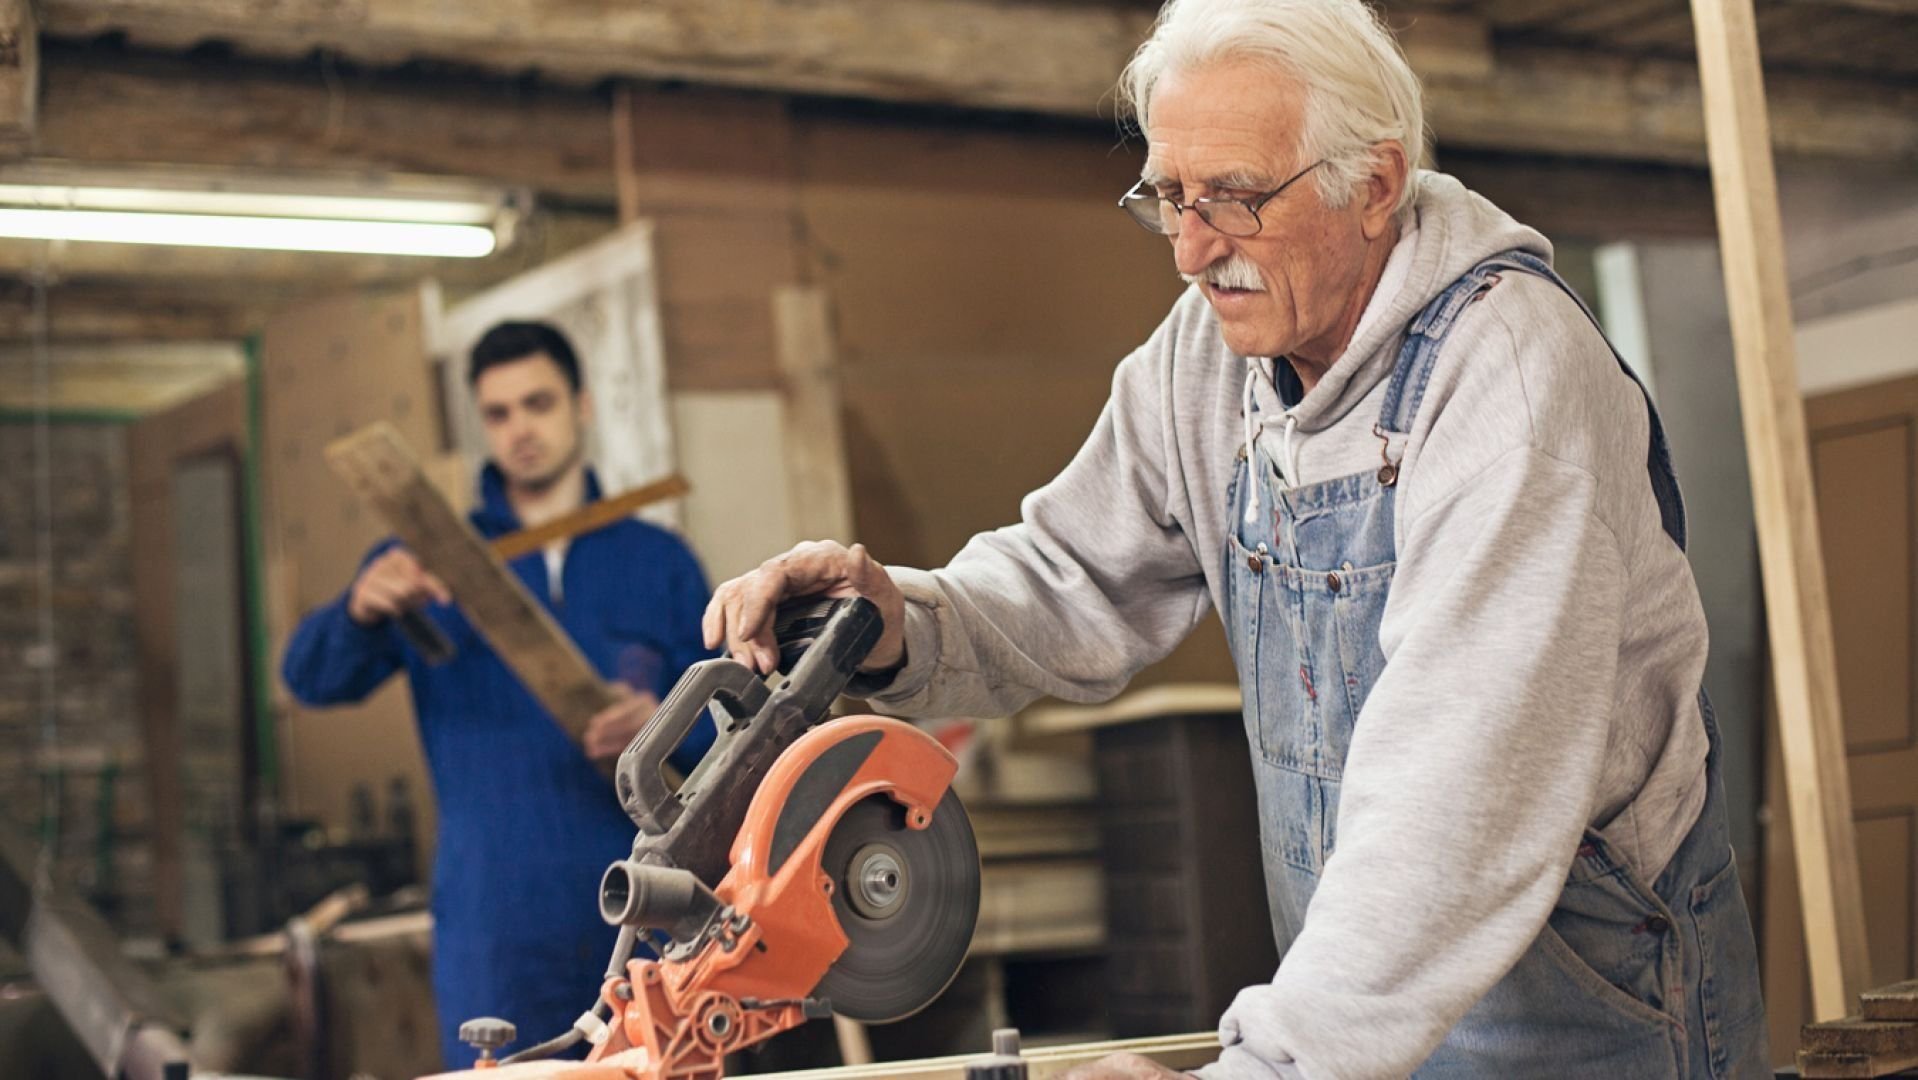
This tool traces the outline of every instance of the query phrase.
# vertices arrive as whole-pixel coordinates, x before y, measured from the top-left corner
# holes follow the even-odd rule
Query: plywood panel
[[[1871,986],[1884,986],[1905,979],[1913,966],[1914,910],[1914,839],[1914,816],[1909,810],[1878,817],[1861,816],[1857,826],[1858,846],[1868,925],[1868,939],[1872,944]]]
[[[380,419],[390,422],[423,454],[442,447],[437,387],[427,357],[425,289],[394,294],[340,296],[280,314],[270,321],[262,342],[263,474],[269,563],[273,568],[269,615],[276,661],[301,615],[335,598],[350,584],[367,549],[387,533],[381,520],[330,471],[322,452],[327,442]],[[326,710],[305,710],[281,692],[286,726],[283,743],[290,810],[339,826],[349,821],[352,786],[365,781],[381,792],[394,776],[405,779],[422,811],[420,841],[429,845],[433,830],[430,790],[407,692],[398,679],[360,705]]]
[[[775,390],[754,391],[688,392],[674,394],[673,409],[678,450],[691,491],[684,501],[683,529],[712,582],[718,583],[747,571],[802,540],[792,523],[781,456],[785,438],[784,397]]]
[[[778,385],[771,297],[774,287],[801,282],[791,158],[792,128],[785,100],[767,95],[622,89],[613,130],[624,151],[619,167],[622,221],[647,218],[655,222],[664,340],[674,390],[770,389]]]
[[[1112,203],[1138,176],[1137,147],[1115,147],[1110,137],[1042,126],[996,130],[802,115],[795,137],[809,274],[833,296],[857,536],[888,562],[939,566],[975,533],[1017,520],[1020,497],[1053,477],[1083,442],[1108,394],[1113,367],[1151,333],[1180,291],[1167,244],[1132,225]],[[1204,681],[1233,678],[1219,635],[1208,630],[1204,641],[1146,680]]]
[[[1914,490],[1912,428],[1908,422],[1894,421],[1821,433],[1814,444],[1814,465],[1821,518],[1831,524],[1825,531],[1839,675],[1844,692],[1847,750],[1854,754],[1913,742],[1911,672],[1913,611],[1910,518],[1912,508],[1907,494]]]
[[[1911,526],[1918,500],[1918,378],[1904,378],[1810,398],[1804,405],[1816,472],[1818,523],[1829,557],[1826,562],[1845,721],[1846,766],[1852,796],[1865,925],[1870,946],[1864,982],[1879,986],[1918,974],[1918,828],[1918,743],[1912,739],[1914,632],[1913,567],[1918,565],[1918,533]],[[1763,960],[1774,1056],[1788,1055],[1798,1039],[1799,1026],[1812,1018],[1789,820],[1791,809],[1782,786],[1776,739],[1767,766],[1767,801],[1770,812],[1766,857]]]

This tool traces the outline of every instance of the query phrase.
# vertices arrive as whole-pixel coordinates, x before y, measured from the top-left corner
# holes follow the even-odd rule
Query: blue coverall
[[[434,604],[426,610],[457,648],[457,657],[439,667],[427,665],[389,621],[365,628],[349,619],[345,594],[306,616],[293,635],[283,661],[283,679],[296,698],[311,707],[359,701],[403,667],[410,681],[421,738],[439,806],[431,906],[435,924],[433,979],[446,1067],[466,1067],[475,1055],[456,1038],[460,1022],[478,1016],[501,1016],[518,1026],[517,1048],[561,1034],[595,1001],[616,934],[598,915],[597,887],[607,864],[628,854],[635,833],[608,780],[550,718],[455,606]],[[684,542],[666,530],[631,519],[573,538],[563,560],[561,599],[554,602],[545,557],[537,552],[515,559],[510,568],[545,605],[602,676],[641,683],[662,698],[689,664],[710,657],[701,640],[700,618],[710,594],[703,572]],[[495,537],[520,528],[497,468],[489,464],[479,478],[482,504],[470,517],[482,536]],[[689,771],[714,738],[709,717],[676,752],[674,762]],[[587,501],[600,498],[599,482],[588,470]],[[388,539],[367,555],[368,562],[394,544]]]

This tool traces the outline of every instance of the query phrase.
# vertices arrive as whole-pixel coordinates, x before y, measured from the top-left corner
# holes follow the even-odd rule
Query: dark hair
[[[557,365],[575,394],[580,390],[582,381],[579,361],[569,341],[558,329],[549,323],[528,321],[507,321],[490,328],[473,348],[470,356],[469,385],[476,385],[481,375],[490,368],[543,353]]]

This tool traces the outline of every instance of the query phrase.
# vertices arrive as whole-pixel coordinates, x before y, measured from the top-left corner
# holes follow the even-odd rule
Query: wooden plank
[[[64,280],[47,295],[48,337],[59,342],[141,341],[145,342],[238,340],[264,326],[269,307],[256,302],[256,297],[210,296],[203,282],[190,290],[171,288],[161,282],[141,283]],[[10,279],[0,277],[0,341],[29,342],[34,339],[36,323],[24,274]]]
[[[88,410],[145,413],[163,409],[199,396],[242,374],[245,356],[237,344],[221,342],[56,346],[48,350],[48,383],[46,391],[50,407],[57,410]],[[0,346],[0,409],[29,409],[36,401],[30,351],[22,348]]]
[[[1867,1020],[1918,1022],[1918,980],[1899,983],[1865,992],[1861,996],[1862,1013]]]
[[[677,392],[672,397],[674,425],[679,457],[693,490],[683,504],[682,530],[712,581],[723,581],[751,570],[766,559],[793,546],[802,538],[790,524],[785,474],[779,469],[766,467],[783,453],[784,399],[777,391],[745,392]]]
[[[1840,1021],[1812,1024],[1804,1027],[1797,1059],[1801,1075],[1809,1078],[1886,1076],[1918,1065],[1918,1024],[1884,1022],[1847,1018]]]
[[[1168,683],[1125,694],[1109,702],[1091,706],[1050,703],[1029,708],[1015,717],[1018,735],[1032,738],[1077,733],[1110,726],[1176,715],[1205,714],[1239,715],[1243,703],[1237,685],[1204,683]]]
[[[1844,1078],[1877,1078],[1901,1072],[1907,1065],[1918,1064],[1918,1058],[1911,1061],[1860,1053],[1805,1051],[1797,1055],[1798,1075],[1809,1079]]]
[[[1567,47],[1515,46],[1500,49],[1495,70],[1483,79],[1435,78],[1424,80],[1428,117],[1441,152],[1453,145],[1490,150],[1690,164],[1706,161],[1705,115],[1698,68],[1686,61]],[[1772,108],[1770,135],[1779,154],[1854,160],[1918,161],[1918,90],[1900,81],[1778,71],[1770,75]]]
[[[653,0],[645,4],[554,4],[531,0],[494,0],[452,5],[391,0],[349,8],[254,4],[239,0],[43,0],[42,21],[49,34],[86,38],[119,31],[134,43],[181,50],[208,39],[262,55],[325,51],[378,67],[414,58],[449,60],[515,76],[536,68],[544,78],[588,86],[610,77],[698,81],[812,94],[1091,114],[1153,19],[1152,10],[1122,4],[1040,0],[1015,5],[989,0],[843,0],[835,5],[759,3],[755,0]]]
[[[1791,307],[1763,83],[1751,0],[1693,0],[1717,211],[1758,537],[1772,671],[1802,897],[1815,1018],[1841,1017],[1869,979],[1869,963],[1829,605],[1791,321]]]
[[[792,525],[806,539],[830,539],[850,544],[854,536],[853,505],[842,418],[836,345],[826,290],[812,286],[787,286],[774,289],[773,301],[777,356],[787,401],[784,460]]]
[[[410,449],[391,426],[381,422],[331,443],[326,450],[327,461],[357,493],[380,511],[402,543],[448,586],[476,628],[562,729],[578,742],[591,716],[621,700],[608,684],[602,681],[573,643],[498,557],[428,480]]]
[[[220,451],[243,454],[248,435],[245,383],[235,381],[142,420],[129,429],[128,446],[134,628],[138,643],[141,729],[153,864],[153,903],[157,929],[166,937],[180,938],[185,926],[182,848],[185,832],[179,690],[178,604],[172,488],[173,468],[183,458]]]
[[[1025,1048],[1022,1052],[1032,1080],[1044,1080],[1115,1053],[1135,1053],[1175,1070],[1193,1070],[1217,1060],[1220,1048],[1216,1032],[1207,1032],[1059,1046]],[[759,1080],[965,1080],[965,1066],[990,1051],[984,1046],[978,1054],[912,1061],[897,1061],[863,1065],[767,1074]]]
[[[604,100],[595,93],[437,73],[430,79],[360,71],[330,82],[310,66],[289,67],[201,57],[170,58],[49,40],[41,51],[45,87],[40,110],[36,154],[73,163],[151,164],[156,158],[154,132],[165,132],[165,160],[168,164],[289,170],[396,171],[497,181],[612,209],[613,183]]]
[[[39,31],[32,0],[0,0],[0,152],[22,152],[30,147],[37,125],[40,80],[39,61]]]
[[[659,481],[607,498],[590,503],[573,512],[534,527],[519,530],[497,538],[489,546],[503,560],[508,560],[540,550],[550,544],[591,532],[627,518],[641,508],[689,493],[690,487],[683,477],[676,474]]]
[[[616,120],[626,130],[614,139],[629,156],[618,162],[622,222],[650,219],[655,225],[662,332],[674,391],[771,389],[780,387],[772,292],[801,280],[801,241],[805,234],[797,203],[796,130],[790,102],[776,96],[715,90],[689,92],[632,87],[623,90]]]
[[[519,74],[534,66],[547,79],[633,78],[1028,111],[1094,122],[1108,135],[1110,91],[1124,60],[1143,38],[1152,12],[1128,3],[1055,0],[1015,6],[984,0],[850,0],[844,5],[762,5],[753,0],[676,0],[609,11],[593,4],[527,11],[533,0],[445,6],[426,0],[387,0],[366,10],[340,5],[316,16],[298,5],[246,6],[242,0],[60,0],[41,9],[50,32],[89,38],[112,26],[138,32],[168,23],[185,36],[231,41],[244,52],[250,41],[305,36],[347,59],[389,54],[395,40],[419,53]],[[514,178],[538,189],[612,201],[615,183],[604,100],[583,92],[474,80],[431,86],[390,76],[357,75],[333,93],[320,78],[276,75],[244,62],[198,61],[156,81],[162,63],[116,53],[56,61],[49,50],[39,152],[79,160],[151,160],[146,132],[167,130],[170,159],[290,167],[395,167],[427,173]],[[1588,155],[1605,159],[1702,162],[1704,140],[1695,66],[1681,60],[1486,44],[1486,30],[1454,14],[1423,12],[1396,21],[1409,58],[1423,79],[1440,144]],[[1782,151],[1867,160],[1918,161],[1918,90],[1897,79],[1849,79],[1781,72],[1774,86],[1775,134]]]

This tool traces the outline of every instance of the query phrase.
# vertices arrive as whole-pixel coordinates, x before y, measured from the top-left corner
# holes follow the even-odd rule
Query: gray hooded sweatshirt
[[[1646,471],[1649,424],[1644,398],[1577,305],[1550,281],[1509,274],[1460,316],[1438,360],[1402,456],[1395,520],[1397,566],[1379,637],[1386,665],[1359,715],[1344,770],[1335,852],[1273,981],[1243,990],[1220,1023],[1225,1052],[1202,1076],[1406,1076],[1458,1020],[1516,962],[1546,924],[1586,827],[1602,831],[1645,881],[1655,879],[1700,813],[1707,743],[1696,699],[1706,656],[1706,623],[1686,557],[1665,533]],[[1020,523],[976,536],[944,570],[891,569],[906,595],[907,665],[874,703],[902,715],[1004,715],[1044,695],[1085,703],[1113,698],[1137,671],[1167,655],[1221,600],[1229,513],[1225,494],[1246,434],[1240,404],[1249,363],[1261,414],[1291,427],[1277,459],[1293,487],[1379,468],[1382,444],[1372,429],[1406,324],[1451,282],[1486,257],[1519,247],[1550,259],[1550,243],[1446,175],[1424,173],[1408,233],[1349,348],[1294,408],[1286,410],[1270,380],[1271,364],[1231,353],[1202,294],[1189,290],[1147,342],[1117,366],[1111,397],[1084,447],[1056,479],[1024,499]]]

